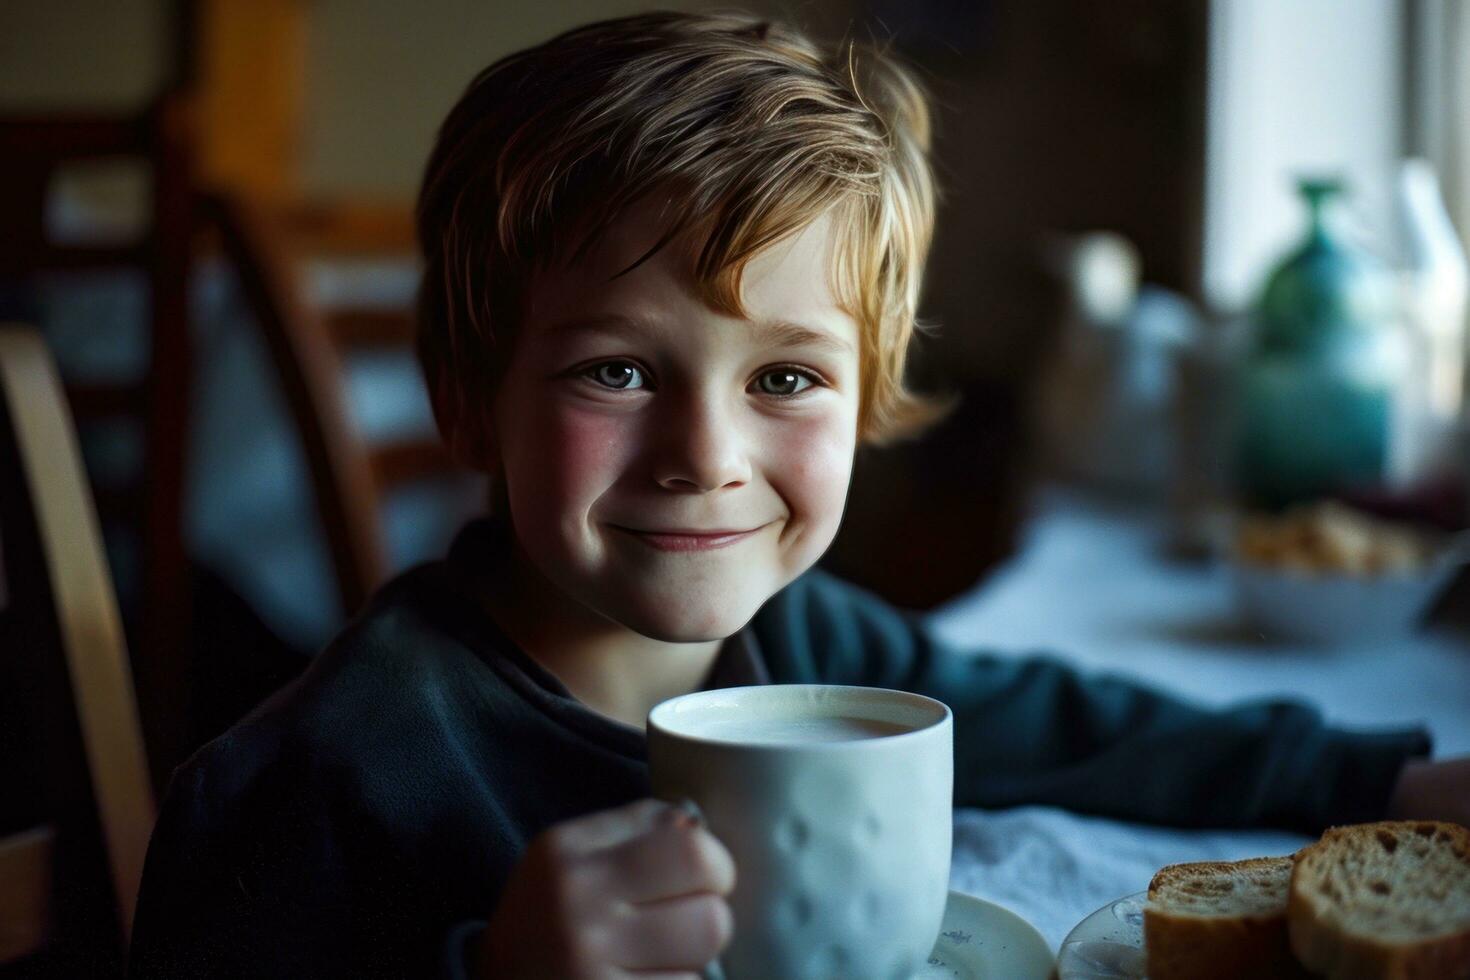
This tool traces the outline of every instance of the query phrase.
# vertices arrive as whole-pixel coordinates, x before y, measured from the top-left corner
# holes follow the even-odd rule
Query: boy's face
[[[744,625],[765,600],[817,561],[836,535],[844,505],[856,442],[859,372],[857,324],[838,308],[830,290],[831,232],[825,219],[750,260],[742,280],[749,322],[711,311],[696,294],[688,241],[675,241],[633,271],[614,279],[657,241],[663,228],[648,205],[621,218],[582,263],[538,276],[528,291],[525,319],[492,409],[495,441],[517,541],[550,585],[589,610],[647,636],[670,642],[706,641],[729,635]],[[720,547],[687,548],[692,543],[653,534],[674,531],[748,531]]]

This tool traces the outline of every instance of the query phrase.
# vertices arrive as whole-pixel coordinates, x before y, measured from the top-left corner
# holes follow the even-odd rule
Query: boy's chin
[[[748,623],[765,599],[738,595],[714,604],[672,601],[665,603],[633,603],[618,612],[615,618],[628,628],[649,638],[668,643],[697,643],[723,639],[737,632]]]
[[[673,643],[697,643],[724,639],[737,632],[746,624],[754,613],[753,608],[747,616],[742,617],[724,612],[719,616],[679,617],[662,613],[657,615],[630,617],[624,620],[624,625],[642,635],[662,642]]]

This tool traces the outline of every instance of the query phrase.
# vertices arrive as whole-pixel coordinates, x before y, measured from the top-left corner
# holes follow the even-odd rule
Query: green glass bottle
[[[1365,252],[1350,245],[1337,228],[1336,212],[1342,189],[1339,180],[1307,179],[1298,183],[1310,217],[1306,239],[1270,274],[1253,318],[1251,342],[1242,368],[1239,441],[1235,472],[1246,505],[1271,509],[1320,498],[1342,488],[1382,483],[1387,474],[1396,397],[1408,362],[1395,312],[1393,282],[1386,268]]]

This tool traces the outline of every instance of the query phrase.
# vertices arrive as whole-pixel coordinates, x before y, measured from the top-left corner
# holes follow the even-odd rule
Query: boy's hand
[[[1419,760],[1408,762],[1403,768],[1389,805],[1388,817],[1394,819],[1429,819],[1454,822],[1470,828],[1470,756],[1434,762]]]
[[[482,937],[477,959],[479,975],[488,979],[565,977],[569,980],[619,980],[630,975],[696,979],[706,964],[715,959],[733,934],[733,917],[725,899],[735,884],[735,865],[728,851],[691,813],[657,800],[649,799],[555,825],[532,841],[512,875]]]

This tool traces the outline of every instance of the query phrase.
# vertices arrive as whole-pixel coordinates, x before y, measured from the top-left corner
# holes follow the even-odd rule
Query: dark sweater
[[[479,523],[463,531],[447,561],[417,568],[389,584],[302,676],[176,771],[150,845],[137,915],[130,970],[134,977],[425,975],[441,969],[445,938],[457,922],[486,918],[528,839],[552,824],[649,795],[644,733],[589,710],[504,635],[471,596],[495,532]],[[1311,707],[1281,701],[1207,710],[1116,678],[1083,676],[1051,658],[1004,658],[943,647],[914,618],[822,572],[811,571],[769,600],[746,627],[725,643],[704,687],[764,682],[853,684],[904,689],[939,698],[954,710],[956,806],[1047,804],[1118,818],[1186,826],[1276,826],[1316,832],[1328,824],[1381,818],[1401,764],[1430,750],[1421,731],[1351,733],[1326,727]]]

